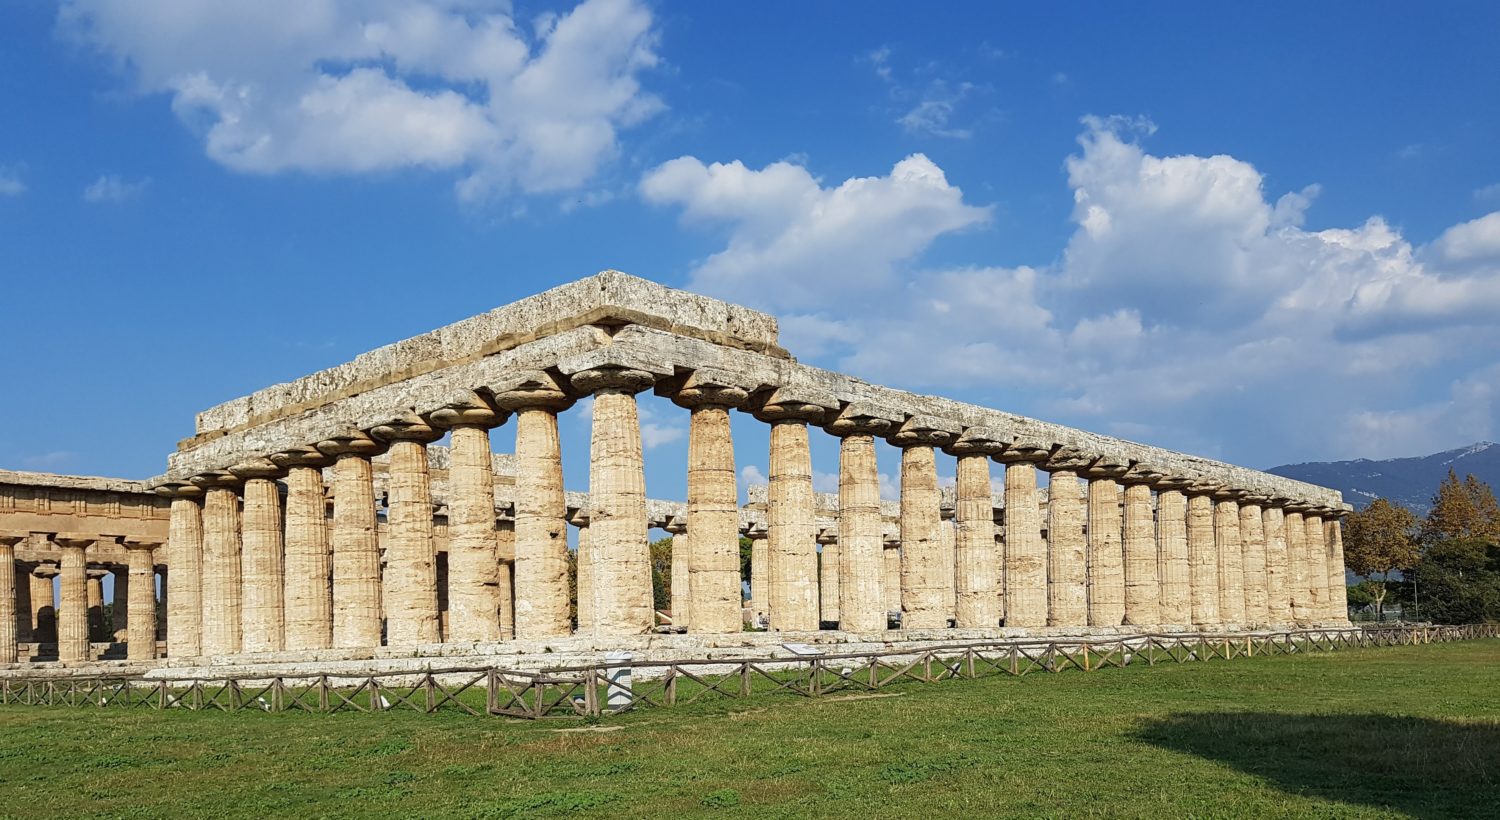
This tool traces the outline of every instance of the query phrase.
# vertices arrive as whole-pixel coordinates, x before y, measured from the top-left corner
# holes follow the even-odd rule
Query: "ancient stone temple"
[[[285,658],[495,650],[496,646],[639,645],[645,634],[680,642],[740,635],[748,618],[783,639],[824,641],[1178,630],[1240,630],[1347,623],[1338,492],[1269,474],[937,397],[903,392],[800,363],[780,345],[774,317],[610,270],[360,356],[348,363],[204,410],[158,479],[102,488],[141,512],[85,522],[94,501],[73,502],[74,519],[46,518],[34,474],[0,474],[0,663],[28,657],[88,660],[89,567],[115,572],[116,632],[134,659]],[[689,422],[687,497],[678,502],[648,499],[637,395],[649,390],[672,400]],[[729,414],[745,413],[770,427],[769,486],[752,488],[741,506]],[[564,488],[558,416],[591,397],[588,487]],[[648,530],[673,534],[670,613],[653,607]],[[822,434],[839,439],[838,494],[814,493],[809,439]],[[900,500],[881,501],[875,456],[877,439],[901,449]],[[750,577],[740,577],[740,536],[753,541]],[[165,643],[156,644],[155,612],[165,611]],[[939,487],[939,467],[958,483]]]

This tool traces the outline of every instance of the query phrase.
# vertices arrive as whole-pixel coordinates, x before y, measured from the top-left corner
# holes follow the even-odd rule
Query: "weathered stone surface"
[[[376,530],[376,514],[368,447],[358,447],[346,440],[319,443],[319,450],[336,457],[332,487],[334,502],[331,538],[332,556],[333,646],[343,648],[380,646],[381,642],[381,595],[380,558]]]
[[[1187,536],[1191,590],[1190,591],[1192,623],[1202,626],[1218,625],[1222,620],[1219,608],[1219,586],[1214,521],[1214,505],[1207,491],[1190,493],[1187,502]]]
[[[127,539],[123,542],[130,555],[129,573],[132,580],[125,605],[128,613],[127,622],[127,657],[131,660],[150,660],[156,657],[156,612],[155,581],[153,553],[161,545],[155,542]],[[116,607],[121,605],[117,594]]]
[[[770,437],[768,505],[768,548],[771,628],[782,631],[805,631],[818,629],[819,615],[816,525],[808,430],[805,418],[782,417],[772,422]]]
[[[956,627],[961,628],[993,628],[999,623],[1001,600],[997,591],[997,570],[1001,562],[997,549],[991,485],[990,456],[984,452],[965,452],[957,457],[955,526],[956,600]]]
[[[1288,567],[1287,582],[1293,620],[1300,625],[1309,625],[1321,615],[1313,609],[1309,581],[1310,570],[1307,553],[1306,528],[1301,511],[1288,508],[1284,513],[1284,527]]]
[[[821,530],[818,537],[819,551],[819,616],[822,623],[837,623],[841,620],[839,606],[841,591],[840,578],[839,574],[842,560],[838,542],[838,528],[830,530]]]
[[[89,659],[89,632],[85,549],[95,542],[92,538],[71,537],[65,533],[59,533],[55,539],[62,551],[57,628],[58,658],[63,662],[79,662]]]
[[[498,557],[496,552],[494,486],[489,432],[483,425],[465,424],[452,427],[450,454],[452,461],[449,477],[448,562],[449,642],[491,641],[499,639]]]
[[[390,442],[390,466],[387,499],[386,564],[383,587],[387,645],[395,646],[433,643],[439,640],[437,596],[437,555],[433,537],[433,509],[426,444],[442,435],[424,424],[411,424],[400,427],[377,428],[376,435]]]
[[[1192,623],[1190,558],[1187,530],[1187,501],[1181,489],[1163,487],[1157,494],[1157,535],[1159,543],[1159,569],[1161,581],[1161,619],[1162,623],[1179,624]]]
[[[1123,531],[1124,571],[1124,624],[1140,626],[1162,623],[1160,608],[1161,589],[1158,576],[1158,552],[1150,486],[1144,482],[1132,481],[1124,487]]]
[[[1273,503],[1263,507],[1262,515],[1266,546],[1268,619],[1275,624],[1288,624],[1293,620],[1290,595],[1290,573],[1288,546],[1285,534],[1284,510]]]
[[[251,477],[241,474],[246,478],[243,491],[243,511],[241,523],[241,572],[242,590],[241,613],[241,649],[245,652],[276,652],[284,650],[284,563],[283,526],[279,490],[276,483],[268,477]]]
[[[1304,539],[1306,552],[1306,584],[1308,588],[1308,605],[1311,619],[1316,623],[1327,619],[1329,610],[1328,601],[1328,590],[1329,576],[1323,524],[1320,516],[1314,511],[1308,511],[1303,517],[1305,533]]]
[[[1349,623],[1347,595],[1347,587],[1341,522],[1339,517],[1331,516],[1324,519],[1325,539],[1328,550],[1328,587],[1329,591],[1328,612],[1328,620],[1340,623]]]
[[[14,546],[28,537],[26,533],[0,532],[0,664],[16,663],[17,657],[17,612],[16,577],[14,557]]]
[[[242,629],[242,576],[238,479],[225,473],[196,477],[195,481],[205,492],[202,520],[203,536],[201,593],[203,601],[201,651],[204,655],[232,654],[241,651]]]
[[[939,629],[947,627],[949,618],[945,590],[951,586],[954,572],[952,563],[945,564],[940,528],[942,524],[934,450],[931,444],[909,443],[902,449],[900,538],[901,544],[901,595],[902,627],[912,629]]]
[[[1121,625],[1124,618],[1124,584],[1120,485],[1113,478],[1094,478],[1089,481],[1088,570],[1089,574],[1088,601],[1088,622],[1091,627],[1108,627]]]
[[[739,545],[739,521],[734,456],[727,405],[700,397],[691,402],[687,482],[688,507],[687,526],[691,534],[690,592],[693,630],[710,634],[742,631]],[[768,609],[767,589],[752,579],[752,598],[757,616]],[[744,395],[741,390],[732,397],[736,404],[743,401]]]
[[[1239,527],[1243,548],[1245,599],[1245,624],[1265,624],[1270,621],[1265,534],[1262,508],[1256,500],[1252,499],[1238,506]]]
[[[842,437],[840,455],[840,516],[838,540],[839,563],[838,580],[840,629],[856,631],[873,631],[886,628],[886,612],[882,599],[883,540],[881,532],[878,473],[873,436],[868,433],[852,433]]]
[[[1233,624],[1245,624],[1245,594],[1243,578],[1243,545],[1239,528],[1239,512],[1238,505],[1233,498],[1220,497],[1215,500],[1214,513],[1214,532],[1218,569],[1219,598],[1220,616],[1223,622]]]
[[[561,453],[556,412],[548,406],[524,406],[517,409],[516,423],[515,564],[515,621],[517,638],[527,640],[570,634],[570,625],[567,580],[567,507],[563,484]]]
[[[313,449],[287,455],[285,543],[284,642],[288,650],[314,650],[330,648],[332,639],[332,568],[327,527],[327,505],[321,467],[324,458]],[[175,576],[177,569],[174,564],[171,572]]]
[[[1048,584],[1050,612],[1045,625],[1061,627],[1079,627],[1088,624],[1086,547],[1084,528],[1085,509],[1077,473],[1067,469],[1057,469],[1051,473],[1048,491],[1048,550],[1050,569]],[[1018,505],[1007,493],[1007,523]],[[1012,623],[1012,617],[1007,617],[1006,626],[1039,626],[1033,622]],[[1014,561],[1007,560],[1007,576],[1016,571]],[[1014,591],[1008,598],[1008,607],[1015,608]],[[1008,555],[1014,547],[1013,543],[1007,546]]]

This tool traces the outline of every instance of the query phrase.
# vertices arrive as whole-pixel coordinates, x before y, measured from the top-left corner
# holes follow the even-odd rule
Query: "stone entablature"
[[[122,566],[128,564],[128,552],[120,542],[124,538],[164,541],[167,535],[168,503],[149,489],[146,482],[114,478],[60,475],[37,472],[0,470],[0,530],[43,535],[30,537],[16,545],[15,560],[25,562],[60,561],[61,550],[44,536],[62,531],[87,534],[104,540],[90,551],[90,559],[96,563]]]

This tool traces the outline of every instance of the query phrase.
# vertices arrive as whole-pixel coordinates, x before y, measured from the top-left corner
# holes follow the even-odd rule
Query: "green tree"
[[[1423,614],[1433,622],[1453,624],[1500,621],[1500,546],[1492,541],[1475,538],[1453,538],[1438,541],[1426,546],[1422,560],[1410,575],[1421,588]]]
[[[649,543],[649,548],[652,584],[653,606],[658,611],[667,609],[670,605],[672,550],[673,539],[669,536]]]
[[[1375,583],[1370,590],[1378,619],[1383,621],[1383,607],[1392,574],[1409,569],[1417,563],[1419,556],[1413,534],[1417,526],[1417,520],[1412,511],[1380,497],[1363,510],[1350,514],[1345,521],[1345,565],[1350,572]]]

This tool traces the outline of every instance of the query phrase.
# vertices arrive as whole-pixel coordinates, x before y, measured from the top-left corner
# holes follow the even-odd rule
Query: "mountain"
[[[1469,446],[1425,456],[1382,460],[1358,459],[1349,461],[1301,463],[1271,468],[1267,472],[1339,490],[1347,503],[1361,509],[1379,496],[1399,503],[1424,516],[1440,483],[1451,469],[1461,478],[1471,473],[1494,488],[1500,486],[1500,445],[1490,442],[1480,442]]]

